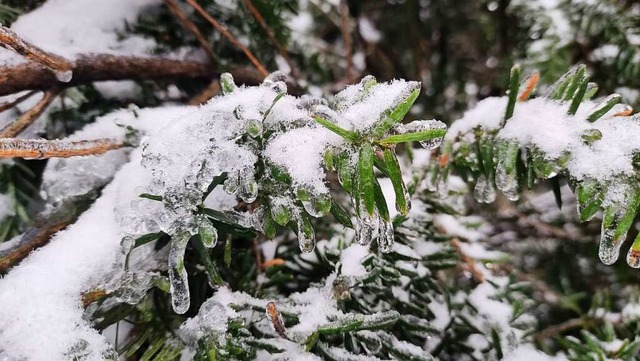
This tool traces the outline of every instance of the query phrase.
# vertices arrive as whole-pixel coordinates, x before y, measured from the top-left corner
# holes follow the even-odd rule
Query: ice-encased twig
[[[10,29],[4,26],[0,25],[0,45],[11,49],[28,59],[37,62],[50,69],[55,73],[59,81],[66,82],[70,81],[72,76],[73,63],[67,59],[58,55],[47,52],[21,38],[20,36]]]
[[[111,150],[122,148],[124,144],[120,142],[109,139],[102,139],[77,141],[55,140],[2,138],[0,141],[0,158],[16,158],[35,159],[58,158],[64,158],[78,156],[99,155]]]

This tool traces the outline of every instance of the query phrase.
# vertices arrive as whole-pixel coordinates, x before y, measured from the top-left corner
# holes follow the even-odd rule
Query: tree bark
[[[114,80],[165,80],[188,79],[202,79],[209,80],[220,77],[220,71],[207,64],[193,61],[185,61],[154,57],[139,57],[119,56],[107,54],[90,54],[78,56],[73,67],[73,78],[68,82],[60,82],[52,71],[45,67],[36,63],[25,63],[12,66],[0,67],[0,96],[27,90],[45,90],[55,87],[64,88],[87,84],[95,81]],[[251,85],[259,84],[263,79],[262,75],[254,69],[242,67],[228,70],[233,75],[236,82]]]

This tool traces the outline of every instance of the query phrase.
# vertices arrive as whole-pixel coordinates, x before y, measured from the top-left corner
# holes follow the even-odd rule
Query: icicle
[[[188,284],[188,278],[184,263],[184,256],[188,241],[190,237],[189,233],[184,232],[172,237],[169,255],[169,270],[170,290],[173,310],[179,314],[184,314],[189,309],[190,303],[190,296]]]
[[[299,249],[304,253],[309,253],[313,251],[315,247],[316,240],[315,239],[315,233],[308,219],[304,216],[299,216],[297,219],[298,235]]]
[[[479,176],[474,189],[474,198],[478,201],[482,203],[491,203],[495,201],[496,193],[495,187],[492,183],[488,181],[484,174]]]
[[[626,234],[618,238],[615,237],[615,231],[618,225],[619,219],[619,215],[611,215],[615,218],[610,223],[603,221],[602,225],[599,252],[600,259],[604,264],[609,265],[613,264],[618,259],[620,248],[626,236]]]
[[[381,218],[379,219],[378,238],[378,246],[381,252],[387,254],[385,253],[389,253],[393,250],[394,240],[394,232],[392,223],[384,220]]]
[[[365,212],[361,212],[364,213],[356,218],[356,224],[355,235],[357,243],[363,246],[367,246],[371,243],[373,236],[376,221]]]
[[[497,156],[498,160],[495,172],[495,182],[496,186],[509,200],[514,201],[519,200],[519,184],[517,176],[516,166],[519,147],[518,143],[507,142],[500,145]]]

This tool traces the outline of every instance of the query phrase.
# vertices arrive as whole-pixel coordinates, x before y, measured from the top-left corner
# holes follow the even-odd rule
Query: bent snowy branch
[[[58,158],[64,158],[78,156],[95,155],[99,155],[111,150],[122,148],[125,144],[110,139],[106,139],[75,141],[55,140],[27,139],[17,139],[5,138],[0,140],[0,158],[20,158],[33,159]]]

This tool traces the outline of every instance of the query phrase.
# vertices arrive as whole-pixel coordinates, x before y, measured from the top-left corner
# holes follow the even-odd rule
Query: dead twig
[[[73,219],[70,219],[46,224],[38,228],[34,228],[24,233],[16,243],[10,247],[0,252],[0,273],[6,273],[9,269],[29,255],[31,251],[48,243],[52,235],[66,227]]]
[[[4,26],[0,25],[0,45],[13,50],[17,53],[25,57],[42,65],[56,73],[60,81],[69,81],[70,77],[68,76],[73,68],[73,63],[65,58],[58,55],[47,52],[32,44],[23,39],[12,30]]]
[[[34,90],[26,93],[20,96],[14,100],[0,104],[0,112],[10,109],[21,103],[37,93],[39,92]]]
[[[9,124],[0,130],[0,138],[11,138],[17,136],[36,120],[52,102],[59,92],[55,90],[50,90],[45,92],[43,98],[34,106],[21,115],[15,122]]]
[[[26,139],[4,138],[0,140],[0,158],[18,158],[35,159],[58,158],[64,158],[77,156],[98,155],[102,154],[108,151],[121,148],[126,146],[120,142],[117,142],[111,139],[105,139],[74,141],[58,140]]]
[[[226,38],[235,46],[242,51],[256,68],[262,75],[264,77],[270,75],[264,66],[251,52],[248,48],[243,45],[227,30],[225,26],[220,23],[203,9],[195,0],[186,0],[188,4],[192,6],[197,12],[209,22]]]
[[[298,73],[297,69],[295,65],[289,56],[287,51],[281,43],[276,37],[273,31],[269,27],[264,18],[257,8],[253,4],[252,0],[243,0],[243,2],[248,9],[259,24],[265,31],[267,35],[271,42],[275,45],[278,50],[280,54],[287,63],[291,70],[293,76],[297,77]]]
[[[341,0],[340,3],[339,8],[341,23],[341,30],[344,44],[345,48],[345,54],[346,66],[345,79],[347,84],[352,84],[354,81],[352,51],[352,43],[350,27],[349,14],[349,9],[346,0]]]
[[[453,237],[450,242],[456,251],[460,256],[463,262],[468,266],[469,270],[473,276],[477,281],[481,283],[485,281],[484,275],[477,266],[475,260],[467,255],[462,249],[461,245],[459,240]]]
[[[191,98],[187,103],[189,105],[199,105],[204,103],[219,93],[220,93],[221,89],[220,81],[217,79],[215,79],[205,88],[200,92]]]
[[[202,48],[208,55],[211,60],[215,63],[217,62],[217,58],[210,43],[202,33],[193,22],[189,19],[187,14],[179,5],[176,0],[165,0],[165,4],[170,11],[178,20],[182,26],[194,36],[200,44]]]
[[[108,54],[90,54],[78,56],[73,69],[74,76],[70,82],[61,84],[47,68],[35,63],[26,63],[10,66],[0,67],[0,96],[7,95],[27,90],[46,90],[54,87],[63,88],[77,86],[103,80],[164,80],[187,79],[203,79],[208,80],[217,79],[221,72],[209,64],[200,62],[175,60],[158,57],[141,57],[119,56]],[[233,74],[235,82],[251,85],[258,85],[264,78],[261,74],[252,68],[245,67],[226,70]],[[289,90],[296,90],[293,86]]]

